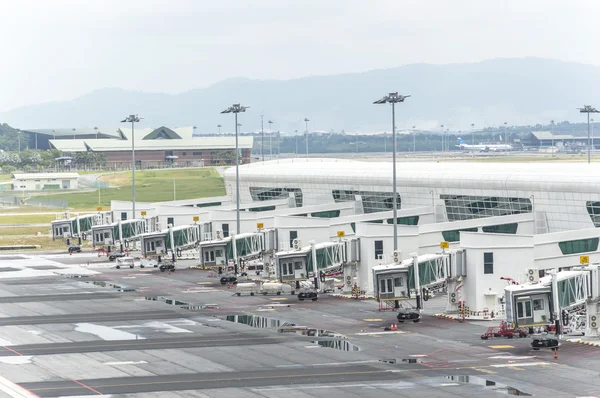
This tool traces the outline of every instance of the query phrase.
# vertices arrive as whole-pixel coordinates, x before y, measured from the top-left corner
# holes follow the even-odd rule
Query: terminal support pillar
[[[175,261],[175,255],[176,253],[174,235],[173,230],[171,225],[168,225],[168,227],[171,243],[172,259],[174,263]],[[165,249],[166,251],[166,248]]]

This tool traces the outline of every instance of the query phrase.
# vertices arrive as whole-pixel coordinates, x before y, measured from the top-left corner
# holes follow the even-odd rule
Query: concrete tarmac
[[[74,314],[43,316],[28,316],[18,317],[0,318],[0,326],[15,325],[25,325],[46,324],[67,323],[96,322],[121,321],[126,321],[138,319],[146,320],[149,319],[161,319],[180,318],[185,317],[186,314],[173,311],[158,310],[156,311],[124,312],[114,313],[100,313]],[[187,314],[189,316],[193,314]]]
[[[0,347],[0,357],[19,355],[53,355],[60,354],[138,350],[163,349],[232,346],[261,345],[281,343],[285,336],[262,336],[254,334],[219,334],[215,336],[191,336],[150,339],[101,341],[60,343],[29,345],[19,345],[7,347]]]

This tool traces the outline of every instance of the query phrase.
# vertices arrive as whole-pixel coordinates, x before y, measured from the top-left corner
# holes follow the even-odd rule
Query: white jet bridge
[[[326,278],[343,274],[352,280],[352,269],[360,259],[359,243],[359,239],[341,239],[338,241],[315,243],[302,247],[299,239],[294,239],[292,243],[293,249],[288,251],[280,251],[275,254],[276,264],[276,274],[278,279],[282,282],[299,282],[313,279],[317,289],[320,289]]]
[[[398,308],[398,301],[416,297],[417,309],[422,309],[421,297],[427,299],[428,295],[422,295],[424,289],[431,291],[444,289],[450,276],[452,259],[456,257],[457,251],[446,252],[438,254],[427,254],[419,256],[415,253],[411,254],[411,258],[403,260],[401,251],[392,252],[393,264],[376,266],[372,268],[373,276],[373,287],[374,295],[380,304],[380,310]]]
[[[183,251],[190,250],[198,247],[200,240],[200,231],[198,223],[190,225],[185,225],[174,227],[169,226],[167,229],[155,232],[144,233],[140,237],[143,257],[163,256],[170,252],[174,261],[176,256],[180,258]]]
[[[93,226],[108,224],[112,222],[112,211],[105,211],[92,214],[82,215],[77,214],[75,217],[71,217],[69,213],[64,213],[64,218],[55,220],[51,222],[51,225],[53,240],[58,239],[80,238],[85,240],[92,231]]]
[[[572,331],[583,324],[576,321],[584,314],[586,319],[585,336],[598,336],[598,328],[600,324],[598,316],[598,303],[600,299],[600,270],[599,265],[589,265],[581,267],[576,267],[568,271],[561,271],[539,278],[538,269],[527,269],[529,283],[523,284],[506,286],[505,291],[506,310],[507,322],[515,324],[516,327],[527,327],[531,328],[553,326],[560,332],[567,327]]]
[[[102,225],[97,225],[92,227],[93,248],[109,248],[113,246],[121,245],[121,252],[124,245],[127,249],[134,242],[140,240],[142,234],[156,231],[157,218],[140,218],[142,219],[120,220],[113,223]]]
[[[238,234],[226,237],[223,237],[221,231],[217,231],[215,240],[206,240],[200,243],[200,254],[201,262],[204,268],[223,267],[228,266],[230,262],[240,265],[240,261],[247,261],[260,258],[267,262],[269,255],[274,252],[277,245],[277,231],[273,229],[255,231],[254,232]]]

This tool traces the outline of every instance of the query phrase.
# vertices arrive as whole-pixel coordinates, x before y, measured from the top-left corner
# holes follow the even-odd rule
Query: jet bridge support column
[[[238,259],[237,249],[236,240],[236,234],[231,235],[231,241],[233,254],[234,264],[234,273],[237,277],[239,268]]]
[[[558,284],[558,276],[556,271],[552,276],[552,295],[553,305],[554,319],[556,330],[556,334],[557,336],[561,334],[561,317],[559,301]]]
[[[421,298],[421,290],[420,285],[419,270],[418,257],[417,253],[412,253],[411,256],[413,260],[413,271],[415,288],[416,298],[416,302],[417,310],[421,310],[422,309]]]
[[[172,257],[172,261],[175,262],[176,256],[176,252],[174,236],[173,230],[171,225],[168,226],[168,227],[171,244]]]
[[[316,248],[314,240],[310,242],[311,247],[312,257],[312,265],[314,273],[314,285],[316,290],[319,290],[320,286],[319,279],[319,271],[317,268]]]
[[[122,225],[122,221],[120,220],[118,220],[118,226],[119,240],[121,251],[122,253],[124,248],[123,246],[124,244],[122,237],[123,237]],[[116,237],[113,236],[113,242],[117,241]]]

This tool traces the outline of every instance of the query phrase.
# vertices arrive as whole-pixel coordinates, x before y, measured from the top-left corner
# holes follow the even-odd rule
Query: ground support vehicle
[[[549,348],[554,350],[558,350],[559,346],[559,341],[557,336],[553,334],[545,333],[536,334],[532,335],[532,341],[531,346],[533,350],[538,350],[541,348]]]
[[[511,338],[515,336],[521,337],[525,337],[528,335],[528,331],[523,328],[514,328],[505,321],[502,321],[499,326],[495,326],[489,327],[485,333],[481,335],[481,339],[486,340],[492,338],[502,337]]]
[[[124,257],[120,258],[116,258],[116,268],[118,269],[127,267],[132,268],[134,268],[134,259],[131,257]]]
[[[164,262],[159,266],[159,270],[162,272],[168,271],[170,272],[174,272],[175,270],[175,264],[171,262]]]
[[[309,300],[313,301],[317,301],[318,297],[318,293],[315,291],[302,291],[304,292],[299,292],[297,296],[299,300],[300,301]]]

